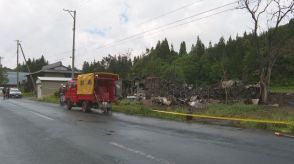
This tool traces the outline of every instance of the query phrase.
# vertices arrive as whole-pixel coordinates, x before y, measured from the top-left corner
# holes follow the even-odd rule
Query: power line
[[[233,3],[229,3],[219,7],[215,8],[212,9],[204,12],[198,13],[182,19],[178,20],[175,21],[164,25],[159,26],[155,28],[144,31],[140,33],[135,34],[121,39],[115,41],[104,45],[98,48],[99,49],[104,48],[102,47],[107,47],[110,45],[121,42],[125,40],[128,40],[134,37],[145,34],[145,33],[149,33],[153,31],[158,30],[177,23],[185,20],[190,19],[197,16],[219,9],[224,7],[235,3],[234,1]],[[149,19],[158,19],[161,17],[168,15],[172,13],[188,7],[195,4],[200,2],[204,0],[199,0],[199,1],[184,5],[183,6],[176,9],[160,15],[156,17]],[[64,54],[71,51],[66,51],[59,53],[57,55],[57,53],[53,55],[46,55],[49,56],[55,56],[60,54]],[[80,5],[88,3],[91,0],[84,0],[86,1],[81,1]],[[76,50],[82,48],[84,47],[78,47],[80,48],[76,48]]]
[[[194,19],[190,21],[172,26],[162,29],[156,31],[154,30],[156,32],[150,33],[152,34],[157,34],[162,31],[164,30],[168,30],[174,28],[188,24],[201,20],[202,20],[209,17],[217,15],[237,9],[235,6],[234,8],[232,8],[220,11],[206,16]],[[119,43],[121,44],[109,45],[104,46],[97,48],[99,49],[106,48],[115,47],[115,46],[123,44],[124,43]],[[144,37],[146,36],[144,36],[137,36],[131,39],[127,39],[130,40],[138,39]],[[257,1],[252,1],[254,2],[250,2],[253,3]],[[236,3],[239,1],[234,2]],[[226,3],[225,5],[227,5]],[[149,33],[151,32],[147,32]]]
[[[163,31],[175,28],[181,26],[192,23],[198,21],[202,20],[206,18],[221,14],[226,12],[234,10],[236,8],[231,8],[229,9],[223,10],[216,13],[211,14],[206,16],[191,20],[191,21],[179,24],[177,24],[173,26],[167,27],[163,29],[158,30],[153,32],[149,32],[152,34],[158,34],[162,31]],[[104,47],[100,47],[97,49],[107,48],[116,47],[114,46],[120,45],[126,43],[124,42],[120,42],[120,43],[112,45],[109,45]],[[131,39],[129,39],[129,41],[132,40],[141,39],[139,38],[146,37],[144,35],[141,35],[134,37]]]
[[[229,9],[223,10],[219,12],[211,14],[206,16],[191,20],[191,21],[180,24],[175,25],[173,26],[167,27],[158,31],[156,31],[149,33],[149,37],[153,37],[157,35],[162,31],[164,31],[175,28],[181,26],[192,23],[198,21],[202,20],[206,18],[221,14],[227,12],[234,10],[236,8],[231,8]],[[118,46],[123,44],[127,42],[122,42],[117,44],[116,44],[105,47],[102,48],[109,48]],[[141,35],[143,36],[138,36],[133,38],[127,41],[136,40],[147,36]]]
[[[176,12],[184,9],[194,5],[195,4],[203,1],[205,0],[200,0],[193,2],[182,6],[173,10],[171,10],[167,12],[162,14],[146,20],[143,22],[138,24],[139,26],[148,23],[146,22],[151,22],[158,19],[166,16]]]
[[[164,25],[159,26],[155,28],[144,31],[140,33],[135,34],[119,40],[106,44],[97,48],[97,49],[108,48],[123,44],[121,42],[129,40],[138,39],[145,36],[142,36],[143,34],[150,33],[154,32],[157,33],[156,31],[160,32],[158,31],[166,30],[170,29],[187,24],[213,16],[219,14],[229,11],[236,8],[232,8],[221,11],[210,15],[195,19],[191,20],[191,21],[179,24],[175,24],[201,15],[226,7],[236,3],[239,1],[233,1],[235,2],[228,3],[221,6],[216,7],[209,10],[205,11],[189,16],[188,17],[177,20]],[[87,48],[85,47],[80,47],[76,49]],[[120,43],[118,44],[115,43]],[[172,25],[174,26],[171,26]]]
[[[137,39],[142,37],[141,35],[148,33],[151,33],[160,30],[165,30],[173,28],[197,21],[198,20],[202,19],[215,15],[225,12],[226,11],[223,11],[216,13],[203,17],[199,18],[195,20],[193,18],[219,9],[229,6],[238,2],[239,1],[235,1],[233,2],[224,4],[224,5],[213,8],[209,10],[194,14],[190,16],[174,21],[157,27],[138,33],[132,35],[106,44],[101,46],[96,49],[100,49],[105,48],[116,46],[121,44],[117,44],[115,43],[120,43],[127,40]],[[177,23],[182,22],[189,19],[193,19],[191,21],[183,23],[177,25]],[[180,10],[180,8],[183,8],[188,5],[185,5],[177,9],[170,11],[170,13],[174,11],[175,13],[176,11],[174,10]],[[76,48],[77,51],[82,48],[86,48],[86,46],[82,47]],[[56,54],[63,54],[71,51],[65,51],[63,52]],[[163,15],[167,14],[166,12],[165,14],[161,14]],[[192,2],[190,5],[193,4]],[[233,9],[228,9],[231,10]],[[49,55],[52,56],[54,55]],[[194,3],[196,3],[195,1]],[[160,17],[159,15],[158,17]]]
[[[99,49],[104,48],[102,47],[108,46],[112,44],[118,43],[123,41],[128,40],[141,35],[144,34],[149,33],[153,31],[161,29],[171,25],[173,25],[177,23],[182,22],[189,19],[194,18],[194,17],[202,15],[210,12],[213,11],[223,8],[227,6],[229,6],[238,2],[239,1],[233,1],[235,2],[228,3],[224,5],[210,9],[211,10],[208,10],[192,15],[175,21],[159,26],[152,29],[146,30],[142,32],[134,34],[130,36],[120,39],[104,45],[98,48]]]
[[[178,24],[174,26],[169,27],[163,30],[166,30],[180,26],[181,26],[197,21],[202,20],[209,17],[217,15],[230,11],[235,10],[235,8],[231,8],[229,9],[223,10],[209,15],[195,19],[192,20],[184,23]]]
[[[152,34],[152,37],[156,36],[158,34],[162,31],[165,30],[163,31],[175,28],[181,26],[192,23],[198,21],[202,20],[206,18],[221,14],[227,12],[237,9],[235,8],[231,8],[229,9],[223,10],[209,15],[205,16],[195,19],[191,20],[192,21],[182,23],[180,24],[175,24],[177,25],[167,27],[153,32],[150,32],[151,35],[148,36],[151,36]],[[105,48],[109,48],[117,46],[126,43],[124,42],[120,42],[119,44],[109,45],[110,46],[101,47],[98,49]],[[145,37],[147,36],[142,35],[141,36],[137,36],[131,39],[129,39],[129,41],[132,40],[141,39],[139,38]],[[65,58],[60,58],[60,60],[67,59]]]

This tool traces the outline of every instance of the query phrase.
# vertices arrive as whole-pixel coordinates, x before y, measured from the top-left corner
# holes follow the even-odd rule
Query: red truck
[[[115,83],[119,78],[117,74],[98,72],[96,73],[90,73],[78,75],[77,79],[72,80],[68,81],[63,95],[60,100],[66,109],[71,110],[71,108],[75,106],[82,107],[82,112],[90,112],[90,108],[97,108],[102,109],[105,114],[111,112],[112,105],[110,104],[116,100],[115,93],[116,86]]]

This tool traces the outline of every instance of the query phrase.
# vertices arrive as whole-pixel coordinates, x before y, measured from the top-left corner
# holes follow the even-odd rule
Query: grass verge
[[[172,120],[185,120],[185,118],[183,116],[169,115],[162,114],[151,111],[151,107],[147,107],[138,102],[128,101],[120,101],[119,103],[113,104],[112,109],[115,112],[126,113],[124,114],[133,115],[142,116],[158,118]]]
[[[33,92],[23,92],[22,95],[24,97],[34,97],[35,96]]]
[[[41,99],[38,99],[38,101],[40,101],[45,102],[58,104],[59,102],[59,98],[54,95],[49,95],[51,96],[46,96]]]
[[[294,93],[294,86],[271,86],[270,89],[271,92],[276,93]]]
[[[215,116],[226,117],[234,117],[241,118],[260,119],[270,120],[285,121],[289,121],[293,122],[293,124],[288,125],[270,124],[250,122],[231,121],[225,125],[228,125],[246,128],[251,128],[268,130],[294,134],[294,112],[289,112],[289,111],[277,108],[268,108],[260,106],[253,105],[237,104],[232,104],[228,105],[224,104],[215,104],[213,105],[209,105],[207,109],[196,110],[192,112],[195,114],[199,114]],[[182,107],[174,108],[150,107],[145,106],[139,102],[135,102],[123,100],[113,105],[113,111],[118,112],[125,113],[125,114],[142,116],[181,121],[186,120],[186,116],[180,116],[176,115],[153,112],[152,109],[170,111],[182,113],[187,113],[187,109]],[[197,118],[192,120],[194,120],[208,123],[215,122],[215,120],[207,119],[199,119]]]

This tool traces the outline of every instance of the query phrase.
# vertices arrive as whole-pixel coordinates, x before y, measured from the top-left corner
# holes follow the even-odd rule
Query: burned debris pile
[[[153,104],[162,105],[186,105],[197,108],[204,108],[206,103],[214,103],[244,101],[250,103],[258,103],[260,88],[258,84],[252,85],[245,85],[241,82],[232,80],[227,81],[223,81],[218,84],[207,87],[196,87],[192,85],[186,84],[185,82],[173,80],[164,80],[157,77],[148,77],[142,80],[137,79],[132,82],[128,81],[123,81],[121,83],[122,88],[120,89],[125,93],[121,96],[125,97],[129,96],[129,97],[134,99],[134,95],[138,99],[146,99],[151,100]],[[127,82],[129,85],[123,84]]]

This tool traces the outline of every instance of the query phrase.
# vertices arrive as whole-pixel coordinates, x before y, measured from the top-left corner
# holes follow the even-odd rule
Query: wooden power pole
[[[36,85],[31,73],[30,69],[27,63],[25,55],[23,51],[23,49],[20,43],[18,43],[19,46],[21,50],[24,60],[28,70],[30,77],[31,80],[33,85],[35,95],[36,93],[37,89],[36,91]]]
[[[72,53],[72,79],[74,79],[75,68],[74,63],[75,65],[75,31],[76,27],[75,29],[76,23],[76,10],[70,10],[62,9],[65,11],[69,13],[73,19],[73,38]]]
[[[20,41],[18,40],[16,40],[17,44],[17,68],[16,66],[17,74],[17,88],[19,88],[19,45]]]

